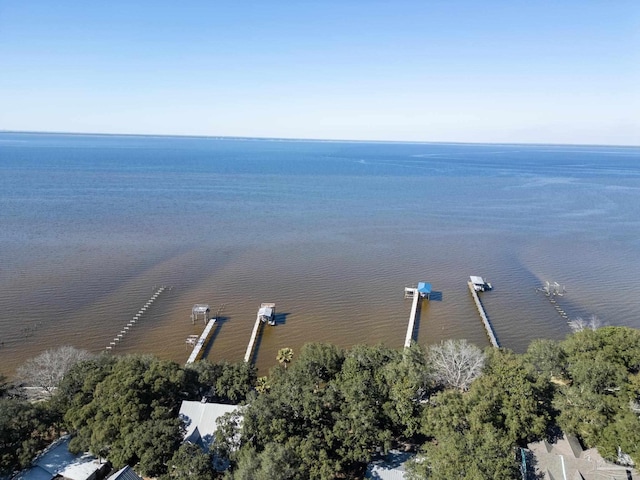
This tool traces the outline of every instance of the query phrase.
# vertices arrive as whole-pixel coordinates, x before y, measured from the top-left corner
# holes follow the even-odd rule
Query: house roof
[[[107,480],[143,480],[142,477],[138,476],[132,468],[128,466],[124,467],[107,478]]]
[[[22,472],[15,477],[14,480],[41,480],[45,479],[50,480],[56,476],[60,476],[70,480],[84,480],[90,477],[97,471],[104,467],[104,464],[91,454],[87,453],[76,455],[69,452],[68,445],[70,440],[70,436],[65,436],[52,444],[40,455],[36,458],[31,468]]]
[[[204,403],[197,401],[183,401],[179,412],[180,418],[186,423],[186,432],[183,440],[208,448],[212,441],[214,433],[217,429],[217,425],[216,420],[224,415],[237,409],[238,405],[230,405],[215,403]]]
[[[418,282],[417,289],[420,293],[425,294],[430,294],[432,289],[431,283],[422,282]]]
[[[622,479],[640,480],[640,474],[634,469],[613,464],[604,460],[595,447],[584,451],[575,435],[564,435],[564,437],[552,443],[545,440],[529,444],[528,447],[535,457],[535,465],[537,473],[545,480],[558,480],[566,478],[568,480],[615,480]]]
[[[386,456],[377,460],[372,461],[368,466],[365,475],[365,479],[376,480],[406,480],[406,473],[404,465],[414,454],[397,450],[390,450]]]

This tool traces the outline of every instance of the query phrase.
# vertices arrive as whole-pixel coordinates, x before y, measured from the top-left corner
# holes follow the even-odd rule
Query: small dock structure
[[[405,339],[404,346],[406,348],[410,347],[413,336],[418,309],[421,299],[425,298],[429,299],[431,294],[431,283],[419,282],[417,287],[405,287],[404,294],[405,298],[412,298],[413,300],[411,310],[410,317]]]
[[[200,336],[195,342],[193,350],[186,363],[187,365],[195,362],[200,359],[208,343],[213,330],[213,326],[214,326],[216,322],[216,318],[208,319],[208,322],[204,330]],[[191,343],[195,338],[191,336],[187,338],[187,343]]]
[[[194,325],[201,317],[205,325],[209,320],[210,308],[208,304],[195,304],[192,309],[191,320]]]
[[[479,313],[485,329],[490,341],[491,345],[496,348],[499,348],[500,346],[492,326],[486,314],[485,310],[478,293],[483,291],[490,290],[492,287],[480,277],[471,276],[468,284],[469,290],[474,300],[477,309]]]
[[[473,286],[473,287],[476,292],[481,292],[488,291],[492,290],[492,285],[484,279],[482,277],[476,276],[470,276],[470,282]]]
[[[258,311],[255,323],[244,358],[244,362],[246,363],[250,362],[258,335],[259,332],[264,324],[267,323],[273,326],[276,324],[275,319],[275,303],[262,303]]]

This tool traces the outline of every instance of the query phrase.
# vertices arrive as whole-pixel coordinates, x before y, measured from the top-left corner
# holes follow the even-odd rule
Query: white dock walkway
[[[199,359],[203,352],[203,349],[206,347],[214,325],[217,319],[215,318],[209,320],[203,332],[200,336],[195,345],[193,350],[186,363],[189,364],[193,363]]]
[[[406,334],[404,345],[405,349],[410,347],[413,336],[414,329],[418,306],[420,302],[421,297],[417,289],[413,289],[413,300],[412,305],[409,322]],[[405,289],[405,294],[407,294],[409,289]]]
[[[477,308],[492,346],[496,348],[500,347],[499,343],[497,339],[478,295],[471,281],[468,282],[469,289],[475,302]]]
[[[256,340],[260,329],[263,324],[261,321],[260,316],[258,315],[255,323],[249,343],[244,357],[244,362],[246,363],[250,362]]]

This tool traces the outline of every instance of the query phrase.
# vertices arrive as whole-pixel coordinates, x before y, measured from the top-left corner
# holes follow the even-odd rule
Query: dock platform
[[[215,323],[217,319],[214,318],[209,320],[203,332],[200,336],[196,342],[193,350],[186,363],[187,365],[199,360],[202,355],[205,348],[208,343]]]
[[[468,281],[468,286],[482,321],[487,334],[491,343],[494,348],[499,348],[500,346],[492,326],[487,316],[484,308],[479,297],[478,292],[472,281]]]

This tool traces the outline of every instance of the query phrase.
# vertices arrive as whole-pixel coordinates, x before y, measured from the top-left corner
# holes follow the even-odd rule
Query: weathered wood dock
[[[474,301],[483,323],[485,329],[491,343],[493,347],[498,348],[500,347],[499,343],[497,339],[492,326],[487,316],[484,308],[474,285],[472,281],[468,281],[468,286]]]
[[[201,358],[208,343],[213,330],[213,327],[217,320],[218,319],[214,318],[209,320],[204,330],[196,342],[192,352],[188,359],[186,363],[187,365],[193,363]]]
[[[106,348],[106,352],[113,350],[130,330],[136,325],[136,323],[147,310],[147,309],[151,307],[153,302],[168,288],[164,286],[160,286],[154,293],[144,305],[138,312],[123,328],[114,338]]]

